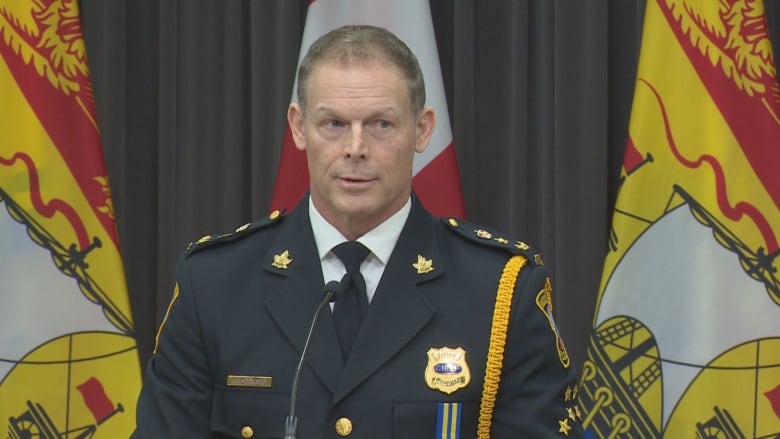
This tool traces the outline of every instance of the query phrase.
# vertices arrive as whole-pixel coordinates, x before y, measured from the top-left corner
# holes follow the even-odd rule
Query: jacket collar
[[[445,273],[436,239],[435,220],[424,208],[416,196],[412,193],[412,208],[395,248],[391,255],[349,357],[343,363],[331,313],[326,308],[321,312],[308,349],[306,362],[325,386],[333,392],[332,404],[338,403],[414,338],[437,311],[417,285],[434,280]],[[287,339],[301,352],[313,315],[322,297],[323,279],[307,209],[308,196],[283,223],[271,246],[264,262],[265,269],[286,278],[266,301],[266,308]],[[273,259],[286,251],[290,261],[286,269],[272,265]],[[396,321],[404,321],[403,325],[387,325]]]

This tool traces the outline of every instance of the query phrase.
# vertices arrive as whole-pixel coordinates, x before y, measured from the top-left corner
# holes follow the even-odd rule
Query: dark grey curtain
[[[171,295],[171,273],[175,256],[191,240],[207,233],[223,232],[268,213],[308,0],[160,0],[80,0],[107,166],[112,188],[140,351],[144,364],[152,350],[154,335]],[[627,128],[641,37],[645,1],[526,1],[430,0],[469,220],[503,230],[540,248],[552,273],[559,324],[576,363],[582,363],[591,325]],[[774,0],[765,0],[776,55],[780,51],[780,5]]]

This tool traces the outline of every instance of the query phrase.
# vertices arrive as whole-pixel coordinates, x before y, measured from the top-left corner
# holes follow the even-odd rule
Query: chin
[[[346,195],[339,198],[334,206],[341,214],[360,219],[363,219],[375,215],[378,210],[378,203],[370,197],[362,196],[352,196]]]
[[[363,218],[371,216],[377,209],[370,203],[366,203],[361,200],[352,200],[348,199],[341,203],[340,202],[339,210],[344,214],[358,218]]]

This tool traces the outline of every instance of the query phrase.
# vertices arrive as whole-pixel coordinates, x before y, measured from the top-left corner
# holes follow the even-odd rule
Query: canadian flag
[[[433,108],[437,116],[437,124],[430,144],[424,152],[416,155],[413,168],[413,186],[422,203],[435,215],[465,217],[465,212],[450,124],[429,4],[427,0],[407,0],[399,1],[377,0],[316,0],[309,5],[299,58],[300,62],[311,43],[328,31],[347,24],[367,24],[383,27],[394,33],[405,42],[417,57],[424,75],[426,87],[427,105]],[[309,186],[308,170],[305,153],[295,148],[289,127],[287,126],[270,209],[294,208]],[[297,76],[291,100],[296,100],[295,91]]]

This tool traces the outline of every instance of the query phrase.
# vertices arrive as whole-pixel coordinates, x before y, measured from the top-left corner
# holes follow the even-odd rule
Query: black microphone
[[[302,368],[303,363],[309,344],[314,329],[320,312],[324,305],[337,299],[337,294],[341,288],[340,282],[334,280],[327,283],[324,288],[322,300],[318,306],[313,317],[309,331],[303,347],[298,365],[293,379],[291,391],[291,402],[289,415],[285,421],[285,428],[284,439],[295,439],[297,431],[297,419],[295,411],[298,383]]]

